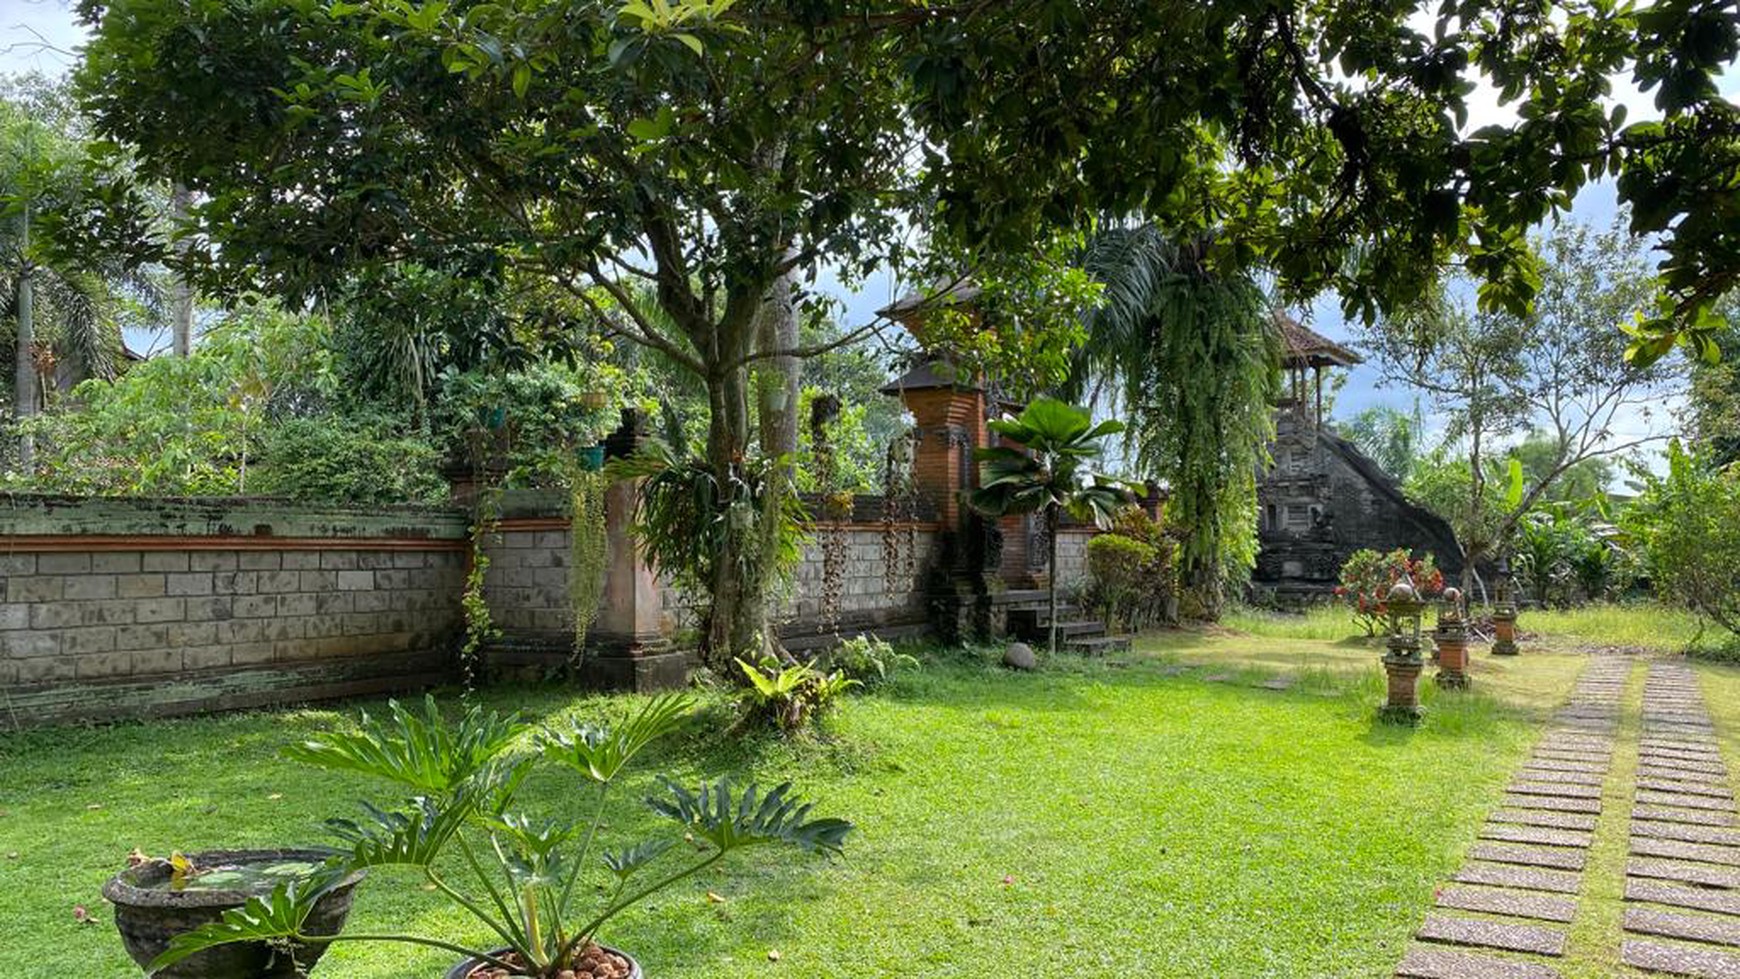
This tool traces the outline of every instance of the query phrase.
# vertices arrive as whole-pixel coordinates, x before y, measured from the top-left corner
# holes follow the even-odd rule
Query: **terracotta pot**
[[[468,979],[472,971],[485,963],[481,960],[473,958],[458,963],[446,974],[445,979]],[[599,946],[606,951],[626,959],[629,963],[631,969],[628,979],[646,979],[637,961],[626,953],[608,946]],[[489,954],[499,957],[507,954],[511,950],[504,948],[492,950]]]
[[[218,920],[224,911],[243,906],[258,890],[222,889],[174,891],[158,887],[172,872],[167,861],[149,861],[115,875],[103,886],[103,896],[115,906],[115,922],[129,956],[146,969],[176,936]],[[154,974],[154,979],[287,979],[305,974],[325,952],[328,944],[299,945],[287,956],[263,942],[237,942],[205,950]],[[318,900],[304,927],[306,934],[337,935],[350,910],[355,886],[365,875],[358,871]],[[195,865],[322,862],[329,855],[316,850],[265,850],[206,851],[189,857]]]

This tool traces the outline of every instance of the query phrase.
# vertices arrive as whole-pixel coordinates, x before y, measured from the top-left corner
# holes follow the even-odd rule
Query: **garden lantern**
[[[1387,700],[1380,713],[1385,720],[1414,724],[1420,716],[1417,693],[1417,680],[1423,669],[1421,657],[1421,622],[1424,606],[1412,581],[1405,576],[1390,588],[1385,600],[1388,628],[1387,649],[1383,662],[1387,678]]]
[[[1516,641],[1516,625],[1518,617],[1518,608],[1513,596],[1514,583],[1508,558],[1501,558],[1498,564],[1495,585],[1495,601],[1492,615],[1495,635],[1491,651],[1495,655],[1516,655],[1519,651]]]
[[[1438,687],[1446,689],[1462,689],[1469,686],[1467,648],[1468,632],[1462,608],[1462,596],[1459,590],[1453,587],[1445,590],[1439,610],[1438,623],[1434,635],[1439,670],[1435,677]]]

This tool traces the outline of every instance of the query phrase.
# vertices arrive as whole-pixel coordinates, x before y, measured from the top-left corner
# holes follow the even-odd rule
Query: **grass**
[[[1525,609],[1519,620],[1526,643],[1531,636],[1557,648],[1604,648],[1624,651],[1683,652],[1700,638],[1699,619],[1689,612],[1652,603],[1615,603],[1590,605],[1567,609]],[[1355,642],[1361,631],[1345,608],[1337,605],[1318,605],[1296,614],[1246,608],[1235,609],[1224,621],[1229,628],[1265,638]]]
[[[1547,710],[1565,695],[1577,658],[1559,653],[1478,666],[1474,694],[1442,697],[1427,684],[1428,721],[1415,730],[1373,723],[1380,682],[1370,647],[1247,636],[1180,633],[1155,638],[1122,662],[1055,662],[1036,675],[1007,674],[972,653],[943,658],[885,691],[849,700],[823,738],[794,743],[721,737],[717,716],[663,745],[647,767],[692,782],[709,775],[796,781],[826,812],[858,823],[844,862],[741,862],[682,886],[621,921],[604,937],[640,956],[650,975],[680,979],[885,976],[985,977],[1068,970],[1072,975],[1358,977],[1388,974],[1438,883],[1454,868]],[[318,777],[276,757],[279,746],[354,716],[353,705],[84,729],[25,732],[0,740],[0,854],[0,932],[0,955],[10,979],[132,974],[96,892],[133,846],[152,853],[205,847],[282,845],[320,840],[318,822],[379,791],[361,779]],[[480,929],[405,877],[378,873],[360,892],[354,928],[409,929],[481,943]],[[393,945],[338,945],[315,974],[364,979],[439,976],[448,956]],[[536,716],[622,711],[624,703],[536,689],[494,690],[486,700]],[[629,835],[657,827],[635,800],[653,788],[649,773],[620,795],[610,826]],[[530,807],[561,809],[574,787],[552,777],[529,786]],[[1249,685],[1278,672],[1301,678],[1284,692]],[[73,904],[96,909],[99,926],[75,924]]]

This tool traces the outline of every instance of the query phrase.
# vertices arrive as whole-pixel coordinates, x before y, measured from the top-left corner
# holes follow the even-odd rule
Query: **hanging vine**
[[[832,439],[830,426],[839,415],[841,403],[838,397],[823,393],[812,400],[809,421],[813,467],[817,489],[822,495],[821,529],[820,540],[823,563],[821,598],[821,617],[827,631],[837,632],[839,614],[844,598],[847,568],[850,555],[850,536],[844,522],[850,518],[852,507],[852,493],[840,489],[838,450]]]
[[[461,607],[464,621],[464,636],[459,653],[459,664],[463,691],[467,697],[475,690],[482,673],[482,653],[485,646],[500,635],[500,630],[495,627],[485,591],[487,572],[491,564],[487,549],[491,543],[499,543],[499,527],[501,492],[500,486],[483,485],[480,481],[475,498],[473,520],[468,532],[471,548],[461,600]]]
[[[605,497],[609,482],[604,473],[574,469],[571,480],[571,511],[569,588],[574,627],[574,641],[568,664],[571,675],[577,675],[585,655],[587,635],[596,618],[603,592],[608,554],[605,506]]]
[[[882,490],[882,530],[881,537],[885,592],[892,597],[903,593],[903,587],[910,588],[916,574],[917,516],[916,511],[917,491],[912,472],[917,436],[917,429],[912,429],[890,442],[885,459]]]

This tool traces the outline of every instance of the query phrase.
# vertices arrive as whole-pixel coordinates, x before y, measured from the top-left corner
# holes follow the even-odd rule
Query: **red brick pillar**
[[[913,478],[919,494],[932,501],[943,526],[950,530],[962,527],[966,514],[964,493],[978,484],[978,465],[973,456],[974,449],[986,444],[984,392],[975,386],[948,385],[944,386],[900,389],[900,398],[914,417],[918,438],[914,455]]]

